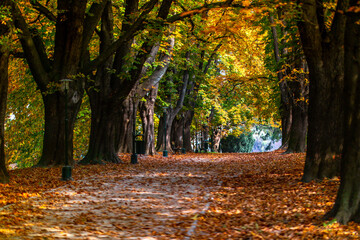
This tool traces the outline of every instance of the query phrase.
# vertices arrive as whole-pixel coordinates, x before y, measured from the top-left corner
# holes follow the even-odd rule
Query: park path
[[[131,165],[129,155],[121,156],[125,163],[87,166],[76,166],[73,171],[73,181],[65,182],[59,181],[61,168],[37,169],[22,169],[11,171],[12,183],[2,186],[3,204],[0,209],[0,239],[18,240],[49,239],[129,239],[152,240],[174,239],[178,240],[291,239],[360,239],[360,224],[340,225],[332,221],[324,223],[322,217],[333,206],[340,179],[328,179],[321,182],[303,183],[299,181],[304,165],[305,154],[284,154],[280,151],[266,153],[232,154],[197,154],[175,155],[165,158],[160,155],[152,157],[139,156],[139,164]]]
[[[213,159],[196,157],[194,154],[187,157],[177,158],[161,158],[150,160],[140,157],[138,165],[127,165],[119,172],[119,166],[107,167],[106,171],[99,174],[91,175],[76,181],[76,171],[72,174],[75,180],[61,187],[45,193],[38,197],[30,199],[21,208],[25,215],[27,208],[29,216],[25,223],[12,227],[23,235],[10,239],[193,239],[197,233],[197,220],[211,206],[212,194],[221,185],[221,181],[216,179],[217,169]]]

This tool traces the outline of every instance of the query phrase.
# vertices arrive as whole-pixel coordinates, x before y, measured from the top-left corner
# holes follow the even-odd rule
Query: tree
[[[7,183],[9,180],[9,175],[6,168],[5,147],[4,129],[6,110],[6,106],[8,86],[8,70],[10,49],[8,41],[10,30],[8,26],[5,21],[0,22],[0,183]],[[3,10],[4,4],[2,1],[0,4],[0,10],[1,12]],[[0,12],[0,15],[4,20],[4,13]]]
[[[280,105],[281,118],[282,140],[282,148],[287,148],[290,135],[290,131],[292,119],[292,106],[289,99],[289,90],[284,76],[286,72],[282,69],[278,69],[280,65],[282,60],[281,55],[279,36],[277,28],[274,20],[274,16],[270,14],[269,19],[269,23],[271,24],[271,28],[273,47],[274,56],[275,56],[277,76],[278,77],[281,100]]]
[[[359,175],[360,156],[359,152],[360,146],[360,98],[359,94],[360,90],[360,45],[359,41],[360,35],[360,27],[359,23],[360,17],[359,11],[360,7],[359,1],[355,0],[350,0],[350,7],[346,10],[347,19],[345,33],[345,71],[344,100],[345,117],[344,126],[344,148],[342,153],[341,176],[341,181],[336,200],[332,209],[327,215],[327,217],[336,219],[337,222],[345,224],[351,221],[360,222],[360,214],[359,210],[360,198]],[[338,1],[342,3],[347,1]]]
[[[135,86],[121,106],[121,113],[122,117],[121,122],[121,133],[118,150],[121,152],[130,152],[132,148],[132,126],[134,121],[133,116],[134,116],[133,111],[137,112],[138,107],[139,108],[140,116],[142,121],[142,125],[144,133],[145,148],[146,154],[155,154],[154,115],[154,108],[158,90],[159,83],[166,72],[171,61],[172,51],[175,41],[174,37],[171,32],[172,32],[171,27],[164,34],[163,39],[159,39],[153,46],[145,63],[142,67],[140,76]]]
[[[92,114],[92,123],[90,137],[89,150],[86,156],[80,163],[85,164],[91,164],[100,163],[104,161],[117,163],[121,162],[117,155],[121,136],[129,136],[126,131],[132,129],[128,123],[124,129],[124,122],[128,122],[132,114],[125,115],[124,112],[127,110],[132,111],[135,99],[129,98],[129,95],[144,74],[143,67],[146,63],[153,48],[158,42],[156,38],[148,37],[140,43],[139,51],[134,51],[132,46],[135,34],[132,37],[123,39],[123,45],[115,53],[114,57],[109,55],[105,65],[100,67],[87,88],[90,99]],[[139,9],[139,1],[126,1],[123,25],[119,36],[127,36],[143,28],[143,24],[138,23],[139,21],[143,22],[147,17],[149,22],[153,16],[150,13],[158,1],[150,1]],[[102,26],[100,38],[101,43],[100,54],[108,49],[114,42],[114,21],[111,4],[109,1],[102,17]],[[165,0],[161,4],[156,15],[157,18],[164,20],[168,16],[172,2],[171,0]],[[165,21],[153,23],[147,30],[151,33],[157,32],[161,37]],[[139,14],[138,18],[133,19],[135,14]],[[125,110],[121,111],[122,104]],[[129,58],[132,55],[136,57]]]
[[[295,56],[298,58],[294,62],[294,67],[291,73],[286,77],[294,79],[288,79],[287,82],[290,90],[288,94],[291,94],[289,98],[291,106],[292,112],[292,118],[290,130],[289,134],[288,145],[286,153],[292,153],[305,152],[306,146],[306,142],[308,119],[308,80],[307,76],[308,76],[306,69],[307,69],[307,63],[303,57]]]
[[[309,68],[310,85],[309,90],[309,100],[308,137],[306,159],[302,181],[308,182],[315,179],[330,178],[339,174],[340,166],[340,156],[343,145],[343,110],[342,105],[344,77],[344,42],[345,20],[346,18],[343,13],[347,10],[348,1],[338,1],[335,9],[326,9],[324,1],[308,0],[299,1],[302,11],[301,19],[298,23],[302,45]]]
[[[80,68],[86,60],[84,53],[97,24],[98,16],[107,1],[94,2],[91,6],[87,15],[85,14],[87,5],[87,1],[78,1],[58,0],[56,8],[58,15],[53,14],[50,7],[46,8],[37,1],[31,1],[32,6],[39,11],[39,16],[34,23],[28,23],[23,12],[22,12],[15,1],[9,1],[9,5],[11,9],[12,16],[15,26],[19,29],[18,34],[27,62],[36,83],[41,92],[44,103],[45,111],[45,127],[42,156],[38,164],[39,166],[60,165],[64,164],[65,134],[64,124],[65,104],[68,106],[68,114],[69,124],[67,141],[69,146],[67,154],[71,165],[73,162],[73,130],[76,116],[80,106],[83,93],[83,79],[77,75],[80,73]],[[65,78],[71,78],[74,80],[70,85],[68,92],[68,98],[64,99],[64,89],[59,88],[60,80]],[[54,43],[50,46],[45,46],[45,40]],[[31,6],[24,5],[26,11]],[[55,33],[54,41],[52,34],[53,30]],[[34,29],[44,30],[45,33]]]

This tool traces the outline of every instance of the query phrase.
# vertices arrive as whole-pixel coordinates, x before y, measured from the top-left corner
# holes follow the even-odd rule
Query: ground
[[[285,155],[280,152],[249,154],[196,154],[176,155],[166,158],[159,156],[151,157],[139,156],[139,164],[134,165],[130,164],[130,156],[126,155],[121,156],[125,163],[96,166],[76,166],[73,171],[73,181],[64,182],[60,180],[61,168],[18,169],[10,171],[11,183],[0,186],[0,239],[230,239],[359,239],[360,226],[353,223],[343,226],[333,222],[323,222],[322,217],[331,207],[334,201],[339,183],[338,179],[326,180],[322,182],[300,183],[305,154],[289,154]]]

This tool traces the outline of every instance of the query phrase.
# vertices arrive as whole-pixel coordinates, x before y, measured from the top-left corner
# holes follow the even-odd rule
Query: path
[[[91,176],[85,179],[75,180],[71,183],[46,194],[42,199],[34,198],[30,200],[31,209],[29,218],[25,225],[12,227],[18,230],[22,229],[27,239],[78,239],[178,239],[180,235],[185,239],[191,239],[196,231],[197,218],[206,211],[210,204],[211,194],[219,184],[213,178],[215,174],[208,174],[215,169],[210,169],[205,163],[210,160],[195,158],[184,159],[180,161],[169,158],[153,167],[150,162],[140,158],[138,159],[146,163],[128,167],[125,171],[118,173],[115,168],[103,175]],[[25,204],[29,207],[29,201]]]
[[[262,239],[360,239],[360,224],[339,225],[333,222],[325,223],[322,217],[333,205],[339,183],[339,179],[330,179],[320,182],[299,183],[304,165],[304,154],[281,154],[281,152],[267,153],[237,154],[194,154],[178,155],[165,158],[160,156],[152,157],[140,157],[138,165],[130,165],[129,155],[125,160],[126,164],[112,164],[97,166],[77,166],[73,172],[74,181],[64,183],[58,180],[60,169],[26,169],[12,172],[14,177],[12,185],[4,186],[17,188],[16,194],[26,195],[21,199],[0,209],[0,239],[18,240],[49,239],[121,239],[158,240],[167,239],[185,240]],[[44,186],[43,190],[37,191],[33,186]],[[20,187],[17,183],[23,184],[23,191]],[[16,178],[17,173],[22,177]]]

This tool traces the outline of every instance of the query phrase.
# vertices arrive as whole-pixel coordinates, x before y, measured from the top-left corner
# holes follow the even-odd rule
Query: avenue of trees
[[[239,135],[257,125],[281,126],[283,143],[282,147],[287,153],[307,151],[302,181],[306,182],[341,176],[341,184],[334,207],[326,216],[342,223],[360,220],[359,168],[360,162],[360,86],[359,82],[360,56],[360,3],[356,0],[247,1],[125,0],[121,1],[101,0],[74,1],[70,0],[1,0],[0,8],[0,182],[5,183],[9,181],[7,166],[11,158],[24,152],[35,152],[27,148],[31,140],[19,140],[21,134],[31,137],[37,153],[28,157],[34,161],[27,165],[50,166],[64,165],[66,154],[72,166],[78,160],[78,164],[121,163],[118,152],[131,152],[134,123],[142,129],[147,154],[155,154],[165,148],[171,151],[182,146],[188,151],[194,151],[193,141],[201,134],[202,139],[212,139],[211,150],[218,151],[221,138],[226,135]],[[62,79],[71,79],[69,90],[65,90],[61,83]],[[70,124],[65,130],[65,117]],[[15,128],[21,129],[15,137]],[[69,147],[65,153],[65,140]]]

